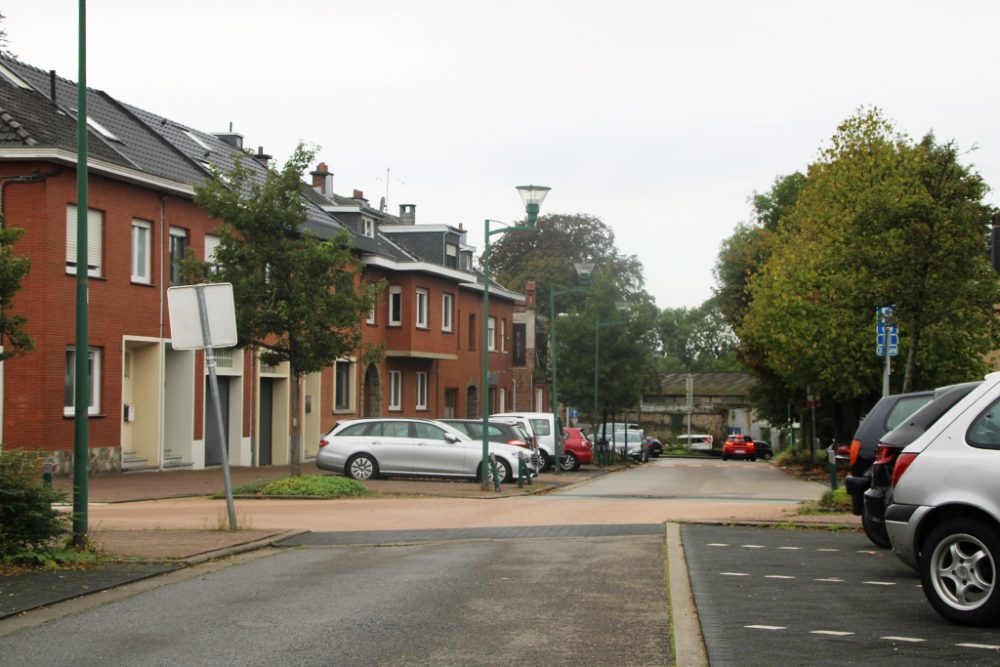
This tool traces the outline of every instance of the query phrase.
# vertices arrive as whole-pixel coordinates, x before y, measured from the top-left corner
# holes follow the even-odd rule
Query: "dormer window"
[[[458,245],[448,243],[446,247],[445,266],[449,268],[458,268]]]
[[[375,237],[375,222],[372,218],[363,217],[361,221],[361,234],[366,237],[373,238]]]

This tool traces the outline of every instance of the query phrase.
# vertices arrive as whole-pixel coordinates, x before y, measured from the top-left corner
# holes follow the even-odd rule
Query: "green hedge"
[[[65,494],[54,491],[43,484],[42,479],[44,457],[36,452],[15,450],[0,452],[0,557],[5,561],[16,560],[20,553],[43,551],[52,545],[53,541],[65,533],[68,526],[69,516],[52,508],[53,503],[65,501]]]

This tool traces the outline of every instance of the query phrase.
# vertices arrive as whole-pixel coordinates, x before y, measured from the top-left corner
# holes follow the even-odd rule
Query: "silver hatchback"
[[[463,433],[446,424],[431,420],[396,418],[344,420],[321,439],[316,461],[317,468],[344,474],[361,481],[385,475],[410,475],[478,478],[481,469],[482,455],[481,443],[472,440]],[[490,442],[488,451],[496,456],[499,481],[513,481],[521,455],[527,457],[524,448]]]
[[[918,570],[925,595],[936,611],[952,622],[967,625],[993,625],[1000,622],[1000,483],[1000,373],[993,373],[901,452],[893,470],[893,502],[885,512],[885,525],[894,551],[904,562]]]

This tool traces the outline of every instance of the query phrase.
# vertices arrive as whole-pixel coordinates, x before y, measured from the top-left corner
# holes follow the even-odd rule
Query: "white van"
[[[685,434],[677,437],[677,442],[683,446],[690,450],[711,450],[714,442],[714,436],[706,434],[693,434],[689,435]]]
[[[556,443],[554,417],[553,413],[533,412],[507,412],[491,415],[491,417],[498,417],[513,416],[527,418],[530,422],[536,438],[542,460],[541,471],[548,470],[555,460]]]

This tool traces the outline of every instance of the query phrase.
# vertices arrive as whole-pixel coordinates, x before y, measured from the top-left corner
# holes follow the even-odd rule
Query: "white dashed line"
[[[819,552],[838,552],[841,550],[837,548],[817,548],[816,551]]]
[[[709,543],[705,546],[714,547],[726,547],[730,546],[729,544],[725,543]]]
[[[856,634],[853,632],[840,631],[824,630],[815,630],[810,632],[810,634],[824,635],[831,636],[850,636]]]
[[[1000,645],[995,645],[972,643],[960,643],[955,646],[966,648],[971,648],[989,650],[1000,650]]]
[[[829,578],[820,578],[814,579],[814,581],[823,582],[839,583],[843,583],[845,581],[838,577],[831,577]]]
[[[765,575],[765,578],[774,579],[793,579],[797,578],[795,576],[785,575]]]
[[[753,549],[761,549],[765,548],[763,545],[745,544],[740,546],[744,547],[742,548]]]
[[[862,581],[863,584],[883,586],[892,586],[896,585],[896,582],[874,581]]]
[[[720,572],[721,577],[722,576],[732,576],[743,577],[750,576],[749,573],[733,572]]]
[[[868,555],[879,555],[880,553],[873,550],[857,550],[856,553]]]
[[[928,640],[921,638],[912,637],[894,636],[884,636],[879,638],[883,640],[892,641],[914,643],[920,643],[925,642]]]
[[[746,625],[745,628],[752,629],[767,630],[771,631],[782,630],[787,629],[786,626],[781,626],[759,625]]]
[[[781,546],[783,547],[778,547],[778,550],[801,550],[801,547],[787,546]]]

